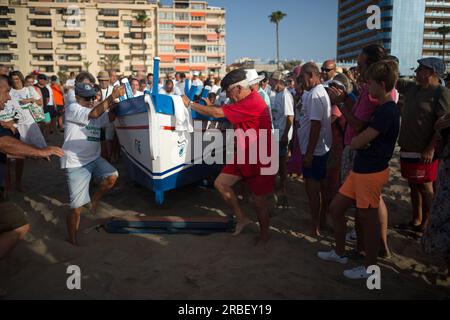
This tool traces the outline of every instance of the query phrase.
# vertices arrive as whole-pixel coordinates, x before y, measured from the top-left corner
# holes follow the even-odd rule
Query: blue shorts
[[[326,178],[327,174],[327,164],[329,153],[324,154],[326,155],[320,156],[315,156],[313,157],[312,166],[311,168],[307,168],[303,167],[303,177],[306,179],[313,179],[319,181],[323,180]],[[304,154],[302,157],[304,158]]]
[[[111,176],[115,176],[118,177],[118,173],[116,169],[104,159],[101,157],[84,166],[75,168],[65,168],[67,183],[68,183],[70,202],[70,208],[73,209],[79,208],[89,203],[90,203],[89,187],[92,176],[103,180]]]

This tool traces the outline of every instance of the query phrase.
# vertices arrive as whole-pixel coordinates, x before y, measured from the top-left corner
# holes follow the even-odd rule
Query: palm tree
[[[59,71],[58,73],[57,71],[57,75],[59,79],[61,84],[64,84],[68,78],[68,77],[67,73],[63,71]]]
[[[141,30],[141,36],[142,44],[143,56],[144,62],[143,60],[144,66],[144,71],[147,72],[145,55],[145,51],[144,34],[144,27],[146,26],[147,22],[150,18],[146,14],[144,10],[137,15],[133,18],[140,24]]]
[[[441,36],[442,34],[443,40],[443,60],[445,67],[446,65],[445,57],[446,55],[446,47],[445,49],[446,41],[446,37],[450,32],[450,27],[445,25],[437,29],[437,31]]]
[[[122,61],[120,59],[119,55],[106,55],[101,62],[101,63],[105,68],[106,71],[111,71],[116,69]]]
[[[278,71],[280,69],[280,65],[279,60],[280,62],[279,47],[279,24],[283,18],[287,16],[288,15],[280,11],[275,11],[277,12],[273,12],[269,17],[271,23],[275,23],[276,27],[276,36],[277,56],[277,67]]]
[[[89,68],[91,64],[92,66],[92,62],[88,61],[84,61],[83,64],[85,68],[85,71],[89,72]]]

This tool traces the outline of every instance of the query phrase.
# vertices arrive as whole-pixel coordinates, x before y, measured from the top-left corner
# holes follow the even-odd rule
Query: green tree
[[[57,76],[59,79],[61,84],[63,84],[67,81],[68,77],[67,73],[63,71],[59,71],[58,73],[57,71]]]
[[[291,71],[292,70],[298,65],[301,65],[302,63],[302,61],[300,60],[293,60],[285,62],[283,64],[284,69],[287,70]]]
[[[107,55],[102,59],[101,63],[104,67],[106,71],[109,71],[116,70],[122,61],[120,59],[119,55]]]
[[[450,27],[445,25],[437,29],[437,31],[441,36],[442,34],[443,40],[443,46],[442,53],[444,65],[446,66],[446,60],[445,62],[446,52],[446,37],[450,32]]]
[[[150,19],[145,12],[144,10],[137,15],[133,18],[140,24],[141,30],[141,35],[142,45],[143,55],[144,71],[147,72],[146,64],[145,51],[146,48],[144,40],[145,38],[144,33],[144,29],[146,25],[148,20]]]
[[[89,68],[92,64],[92,62],[88,61],[84,61],[83,63],[85,70],[85,71],[89,72]]]
[[[280,11],[275,11],[277,12],[271,12],[273,13],[269,16],[270,22],[275,24],[276,26],[276,37],[277,57],[277,68],[279,71],[280,67],[280,63],[279,44],[279,25],[282,19],[286,17],[288,15],[287,14]]]

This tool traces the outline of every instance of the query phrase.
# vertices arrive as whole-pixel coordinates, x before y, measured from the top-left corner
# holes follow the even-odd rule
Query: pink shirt
[[[378,100],[375,99],[369,96],[368,86],[363,86],[359,97],[353,109],[353,115],[360,120],[366,122],[370,121],[374,112],[376,108],[379,104]],[[345,132],[344,143],[346,146],[350,145],[353,138],[359,134],[355,129],[348,124]],[[396,90],[392,90],[392,97],[394,101],[398,101],[398,94]]]

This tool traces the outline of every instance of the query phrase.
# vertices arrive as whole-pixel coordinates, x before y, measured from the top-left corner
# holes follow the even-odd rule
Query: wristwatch
[[[193,106],[194,102],[193,101],[189,101],[188,107],[191,108]]]

